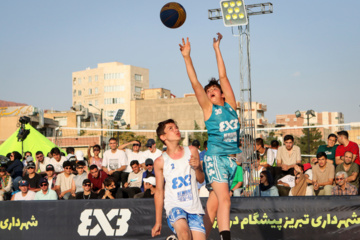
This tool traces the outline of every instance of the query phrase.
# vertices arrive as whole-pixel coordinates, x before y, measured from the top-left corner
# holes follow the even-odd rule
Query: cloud
[[[292,75],[293,77],[297,77],[301,76],[301,74],[298,70],[296,73],[295,71]]]

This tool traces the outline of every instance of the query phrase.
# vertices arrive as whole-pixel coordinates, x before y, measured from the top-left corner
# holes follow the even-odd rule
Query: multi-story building
[[[88,68],[85,70],[72,73],[72,102],[73,106],[81,105],[89,109],[90,112],[100,113],[98,109],[103,109],[103,116],[104,120],[112,120],[118,109],[125,109],[123,117],[126,123],[130,123],[130,102],[141,97],[141,91],[149,87],[149,69],[124,64],[119,62],[111,62],[109,63],[99,63],[97,67],[93,69]],[[94,107],[88,106],[93,105]]]

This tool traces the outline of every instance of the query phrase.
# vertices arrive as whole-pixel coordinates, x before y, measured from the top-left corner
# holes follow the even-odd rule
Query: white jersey
[[[30,190],[29,190],[24,198],[24,196],[22,196],[22,192],[21,191],[15,194],[14,200],[34,200],[35,196],[36,193]]]
[[[200,199],[198,195],[198,190],[195,171],[189,164],[189,160],[191,155],[190,149],[188,147],[184,147],[184,155],[182,158],[175,160],[171,159],[165,151],[162,155],[164,159],[163,173],[165,181],[165,193],[164,206],[167,216],[168,216],[171,209],[178,207],[191,214],[204,214],[204,212]]]

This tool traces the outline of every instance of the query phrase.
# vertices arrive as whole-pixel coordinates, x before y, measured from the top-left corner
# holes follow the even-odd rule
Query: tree
[[[319,146],[322,145],[326,144],[322,139],[322,135],[319,129],[317,128],[309,128],[307,129],[303,129],[302,131],[304,135],[300,137],[296,137],[295,140],[295,144],[300,147],[301,151],[302,154],[315,155]],[[309,144],[310,142],[310,154],[308,148]]]
[[[264,139],[264,144],[269,145],[271,145],[271,141],[276,140],[280,143],[278,144],[281,145],[281,141],[279,141],[278,137],[275,136],[275,132],[273,131],[271,131],[266,139]]]
[[[200,142],[200,149],[201,151],[204,150],[204,142],[208,140],[208,136],[207,132],[194,132],[189,138],[190,143],[191,145],[192,141],[197,140]],[[194,124],[194,130],[200,130],[200,128],[195,119]],[[206,127],[203,129],[206,130]]]

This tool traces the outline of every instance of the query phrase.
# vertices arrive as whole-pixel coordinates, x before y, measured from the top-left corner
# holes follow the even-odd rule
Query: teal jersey
[[[237,114],[235,110],[227,103],[225,102],[224,106],[213,105],[212,109],[212,113],[209,119],[205,123],[206,127],[208,131],[208,148],[207,155],[224,155],[240,153],[239,144],[239,133],[240,127]]]

